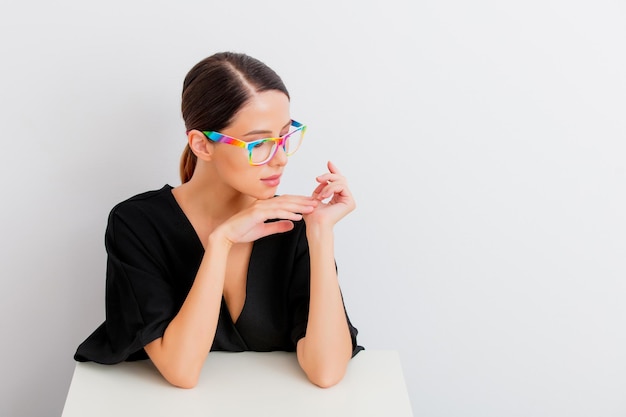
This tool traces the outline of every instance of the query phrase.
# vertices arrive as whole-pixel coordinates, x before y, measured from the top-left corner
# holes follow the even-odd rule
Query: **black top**
[[[171,186],[167,185],[160,190],[143,193],[119,204],[110,212],[105,238],[105,243],[108,255],[106,277],[106,320],[78,348],[74,357],[78,362],[91,361],[107,364],[148,358],[142,347],[163,335],[167,326],[180,309],[191,287],[204,254],[204,249],[193,227],[173,196]],[[233,323],[223,297],[216,332],[211,351],[294,351],[298,340],[305,335],[308,316],[310,262],[304,221],[298,221],[290,232],[271,235],[254,242],[249,262],[245,303],[237,321]],[[353,355],[362,349],[356,342],[357,331],[347,318],[353,345]]]

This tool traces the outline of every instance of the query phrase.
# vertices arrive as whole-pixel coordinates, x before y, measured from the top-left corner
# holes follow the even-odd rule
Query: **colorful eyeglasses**
[[[249,164],[255,166],[265,164],[271,160],[281,145],[287,156],[293,155],[301,145],[304,134],[306,130],[306,126],[291,119],[290,132],[281,137],[273,138],[265,138],[248,142],[238,139],[213,131],[201,131],[209,140],[218,143],[223,143],[236,146],[247,150]]]

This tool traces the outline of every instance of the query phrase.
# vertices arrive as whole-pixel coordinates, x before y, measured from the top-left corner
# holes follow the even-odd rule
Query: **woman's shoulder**
[[[123,210],[130,208],[134,208],[138,207],[147,206],[162,205],[167,202],[168,198],[172,195],[171,193],[172,187],[166,183],[162,188],[143,192],[128,198],[120,202],[113,207],[112,211]]]
[[[140,193],[117,204],[110,212],[105,233],[105,245],[110,253],[115,250],[130,253],[139,248],[146,253],[150,253],[153,259],[180,259],[178,252],[188,253],[193,258],[203,249],[201,243],[197,241],[195,231],[176,202],[169,185],[165,185],[162,189]]]
[[[143,192],[135,195],[115,205],[112,209],[109,215],[109,221],[115,218],[127,220],[132,220],[136,221],[142,219],[146,219],[171,215],[174,208],[172,204],[173,196],[171,192],[172,187],[166,183],[161,189]]]

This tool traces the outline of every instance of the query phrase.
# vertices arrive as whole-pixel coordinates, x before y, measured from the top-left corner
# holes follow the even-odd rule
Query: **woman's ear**
[[[192,130],[188,132],[188,143],[190,148],[197,158],[206,161],[211,161],[215,144],[207,139],[202,132],[196,130]]]

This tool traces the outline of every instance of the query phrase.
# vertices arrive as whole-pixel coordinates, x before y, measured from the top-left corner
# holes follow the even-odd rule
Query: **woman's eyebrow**
[[[272,131],[266,130],[253,130],[243,135],[245,137],[253,135],[263,134],[270,135],[272,134]],[[291,125],[291,120],[285,124],[281,129],[282,130],[286,128]]]

